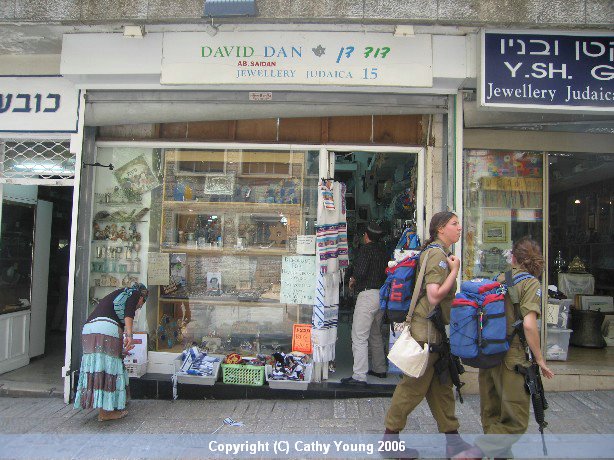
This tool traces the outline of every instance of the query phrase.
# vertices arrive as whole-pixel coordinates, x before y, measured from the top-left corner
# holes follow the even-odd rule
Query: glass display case
[[[218,149],[166,149],[164,155],[160,234],[160,253],[169,254],[170,276],[168,285],[160,286],[156,336],[158,351],[177,351],[194,341],[213,352],[227,353],[233,351],[244,353],[271,352],[276,349],[290,350],[292,324],[311,319],[311,306],[280,303],[282,257],[296,253],[297,235],[313,234],[316,216],[318,151]]]
[[[146,282],[147,264],[147,252],[149,244],[149,222],[152,190],[160,186],[159,179],[153,171],[153,163],[159,160],[160,152],[149,149],[122,148],[99,148],[97,152],[97,162],[105,164],[114,164],[113,170],[99,167],[95,170],[95,191],[93,201],[92,236],[90,258],[90,303],[89,312],[93,310],[100,299],[117,289],[130,286],[135,282]]]

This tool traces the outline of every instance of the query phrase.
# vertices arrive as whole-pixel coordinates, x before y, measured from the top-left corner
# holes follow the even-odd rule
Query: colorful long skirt
[[[102,317],[92,320],[84,325],[82,333],[83,354],[74,405],[75,409],[83,409],[100,408],[108,411],[125,409],[129,380],[122,358],[123,339],[120,327],[117,322],[110,318]]]

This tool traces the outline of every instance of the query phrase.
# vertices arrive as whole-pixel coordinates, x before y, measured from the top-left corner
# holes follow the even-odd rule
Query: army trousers
[[[444,433],[459,429],[459,422],[455,415],[455,400],[450,379],[444,384],[440,383],[439,378],[434,369],[434,364],[439,358],[439,353],[430,353],[426,371],[421,377],[415,378],[404,375],[394,392],[391,404],[385,419],[385,427],[392,431],[400,432],[405,428],[409,414],[417,407],[425,397],[432,414],[437,424],[439,432]]]
[[[522,434],[526,432],[529,423],[530,397],[525,388],[524,376],[516,372],[515,365],[528,365],[523,350],[519,347],[512,347],[507,353],[504,359],[498,366],[488,369],[480,369],[478,379],[479,383],[481,418],[484,433],[488,435],[507,435],[509,436],[482,437],[476,438],[476,445],[489,457],[511,457],[511,447]]]

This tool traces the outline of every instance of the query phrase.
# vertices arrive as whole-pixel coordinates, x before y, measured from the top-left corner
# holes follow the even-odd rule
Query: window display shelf
[[[221,201],[215,202],[190,200],[192,201],[164,201],[163,206],[168,209],[183,210],[189,211],[191,209],[195,211],[210,210],[215,210],[219,211],[225,208],[237,208],[238,212],[253,211],[270,212],[273,207],[276,210],[292,210],[296,212],[300,211],[302,205],[296,204],[273,203],[257,202],[245,202]]]
[[[516,210],[520,210],[518,209],[527,210],[541,210],[544,208],[540,207],[515,207],[511,208],[507,207],[484,206],[479,207],[482,209],[497,209]]]
[[[272,179],[280,179],[289,178],[292,176],[288,174],[259,174],[253,173],[255,174],[237,174],[236,177],[239,178],[251,178]]]
[[[175,303],[182,302],[198,304],[228,306],[271,307],[285,307],[289,304],[281,303],[273,299],[267,299],[252,301],[240,301],[235,295],[234,300],[219,300],[219,297],[214,296],[206,297],[172,298],[160,296],[159,301],[162,303]]]
[[[262,255],[273,256],[280,256],[293,254],[291,252],[284,249],[276,248],[251,248],[243,250],[223,248],[199,249],[201,248],[188,247],[184,245],[174,245],[172,246],[168,246],[161,248],[160,252],[167,253],[174,253],[179,252],[194,255],[207,255],[211,256],[222,255],[226,256],[230,255],[241,256],[258,256]]]

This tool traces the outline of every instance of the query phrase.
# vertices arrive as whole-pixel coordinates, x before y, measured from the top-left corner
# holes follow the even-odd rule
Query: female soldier
[[[456,291],[456,279],[460,266],[460,259],[450,253],[449,247],[460,239],[462,227],[456,214],[452,212],[439,212],[432,217],[429,228],[430,237],[422,248],[434,245],[438,246],[423,251],[420,257],[420,265],[424,262],[427,253],[428,257],[425,268],[423,285],[414,287],[420,290],[419,298],[410,323],[411,336],[421,345],[425,343],[440,344],[441,338],[433,325],[429,325],[428,315],[437,304],[441,307],[444,320],[448,324],[450,315],[450,307]],[[459,423],[455,415],[455,401],[450,378],[446,384],[441,383],[433,367],[439,357],[438,353],[430,353],[426,370],[421,377],[414,378],[404,375],[395,390],[390,408],[385,419],[385,440],[396,440],[400,431],[404,429],[409,415],[425,397],[438,426],[439,431],[446,434],[446,456],[450,457],[470,447],[458,436]],[[388,452],[402,458],[418,457],[418,452],[412,449],[406,449],[400,452]]]
[[[519,337],[515,335],[502,362],[495,367],[488,369],[480,369],[479,376],[481,418],[484,434],[496,434],[519,435],[525,433],[529,422],[529,413],[530,397],[525,388],[524,376],[516,372],[515,365],[528,366],[525,353]],[[518,319],[522,319],[527,344],[532,352],[533,358],[540,368],[543,375],[550,380],[555,374],[547,367],[541,352],[537,320],[541,313],[541,294],[540,283],[537,278],[541,275],[544,263],[540,246],[532,239],[525,237],[515,243],[512,250],[512,276],[527,272],[534,276],[518,282],[514,287],[518,295],[520,311],[516,313],[509,295],[505,295],[505,307],[509,337],[513,330],[512,324]],[[476,441],[476,446],[458,455],[458,458],[487,457],[509,458],[511,446],[518,436],[479,437]],[[505,283],[505,274],[498,276],[499,282]]]

